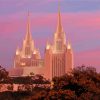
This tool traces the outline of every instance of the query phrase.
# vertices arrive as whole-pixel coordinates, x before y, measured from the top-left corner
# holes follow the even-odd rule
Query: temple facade
[[[14,67],[10,72],[10,76],[26,76],[30,74],[31,73],[44,75],[43,76],[48,79],[52,79],[54,77],[59,77],[67,73],[70,73],[72,71],[73,67],[73,51],[71,45],[72,44],[68,41],[66,41],[66,34],[63,29],[62,25],[60,9],[59,8],[58,15],[58,20],[56,32],[54,34],[54,38],[52,42],[52,43],[47,42],[45,50],[44,59],[41,59],[41,57],[39,49],[35,48],[34,40],[32,39],[32,35],[30,29],[30,17],[28,13],[28,17],[27,28],[25,39],[24,37],[22,48],[17,48],[14,60]]]
[[[63,29],[61,19],[61,14],[59,9],[58,16],[58,22],[56,32],[54,34],[54,39],[52,44],[48,43],[47,42],[45,53],[45,61],[44,59],[45,63],[45,67],[48,69],[49,69],[47,73],[48,78],[52,79],[54,77],[59,77],[65,74],[66,73],[70,73],[72,71],[73,67],[73,53],[71,45],[69,41],[68,40],[66,44],[66,35]]]
[[[21,68],[26,67],[33,67],[31,66],[36,67],[42,67],[44,63],[44,60],[42,59],[41,58],[39,49],[36,49],[34,44],[34,40],[32,39],[32,35],[30,29],[30,18],[28,13],[28,15],[27,30],[25,38],[24,37],[22,48],[17,47],[17,48],[14,61],[14,68],[19,67],[23,67]]]

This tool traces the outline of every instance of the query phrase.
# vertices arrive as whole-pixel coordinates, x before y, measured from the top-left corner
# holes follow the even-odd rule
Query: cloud
[[[30,11],[37,12],[56,12],[58,8],[58,0],[0,0],[0,15],[8,15],[14,13],[23,11],[27,11],[28,8]],[[61,2],[61,8],[63,12],[81,12],[88,11],[86,12],[95,11],[99,11],[100,9],[100,0],[60,0]]]
[[[99,57],[100,53],[100,47],[99,49],[95,49],[81,52],[77,53],[74,54],[75,61],[75,65],[78,65],[76,66],[80,65],[85,64],[83,65],[95,67],[99,73],[100,69],[99,67],[100,65],[100,60],[99,62],[100,56]]]
[[[99,50],[92,50],[99,46],[100,34],[100,15],[99,11],[96,11],[92,12],[79,12],[75,13],[75,12],[64,13],[64,12],[60,15],[62,15],[62,21],[64,29],[64,30],[66,33],[67,40],[69,37],[72,42],[73,47],[75,54],[75,63],[76,65],[81,64],[93,65],[98,67],[100,64],[98,59],[100,59],[98,56],[99,54],[100,56]],[[8,15],[4,15],[0,16],[0,48],[2,52],[0,52],[1,54],[5,49],[6,55],[5,54],[4,58],[2,58],[3,54],[2,55],[0,58],[2,64],[3,63],[4,65],[4,61],[10,61],[13,55],[12,52],[15,52],[15,47],[20,43],[22,43],[23,38],[25,35],[26,31],[27,13],[23,12],[18,12]],[[33,39],[35,40],[35,45],[38,46],[44,53],[42,45],[45,46],[46,42],[48,38],[53,39],[53,35],[56,30],[57,22],[57,13],[35,13],[31,12],[31,31],[33,35]],[[9,48],[6,46],[10,45],[10,47]],[[9,66],[11,64],[10,62]],[[8,57],[9,55],[9,59]],[[8,49],[10,50],[7,50]]]
[[[74,31],[73,35],[74,34],[79,39],[80,37],[80,39],[84,38],[82,39],[90,38],[91,35],[91,38],[99,38],[100,36],[98,33],[99,31],[100,33],[100,13],[98,12],[87,13],[83,12],[85,13],[62,13],[62,21],[64,28],[65,32],[72,33]],[[7,16],[0,17],[1,21],[0,19],[0,33],[6,34],[11,33],[9,34],[20,31],[21,29],[24,33],[26,27],[27,19],[27,14],[23,13],[18,13],[14,14]],[[55,13],[31,13],[31,24],[32,32],[33,30],[38,32],[46,30],[48,31],[52,30],[50,31],[52,32],[57,30],[55,29],[57,24],[57,14]]]

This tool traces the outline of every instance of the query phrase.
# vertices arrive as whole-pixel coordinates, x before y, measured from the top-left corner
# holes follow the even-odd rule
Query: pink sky
[[[1,8],[0,15],[0,64],[7,68],[11,67],[13,64],[13,60],[16,48],[19,44],[21,47],[21,44],[26,32],[27,13],[27,9],[28,7],[31,13],[31,30],[35,44],[40,50],[43,56],[43,54],[45,45],[47,40],[52,41],[54,32],[56,31],[57,19],[57,0],[45,0],[41,1],[39,0],[35,1],[29,0],[30,1],[24,0],[18,0],[12,1],[14,0],[9,0],[9,2],[6,0],[5,1],[1,0],[0,3],[0,10]],[[91,65],[98,69],[100,72],[100,67],[99,69],[100,63],[100,17],[100,13],[99,0],[94,0],[96,1],[90,0],[86,0],[89,2],[81,1],[77,0],[77,2],[73,1],[72,3],[70,0],[66,1],[67,0],[61,0],[61,1],[62,23],[65,31],[67,40],[70,39],[74,52],[74,58],[75,66],[81,65],[83,64],[88,66]]]

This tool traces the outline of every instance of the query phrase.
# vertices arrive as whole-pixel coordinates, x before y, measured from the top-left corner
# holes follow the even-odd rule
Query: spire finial
[[[30,13],[28,9],[28,16],[27,27],[26,40],[29,41],[31,37],[30,26]]]
[[[28,9],[28,19],[27,28],[27,32],[30,33],[30,14]]]
[[[58,2],[58,22],[57,29],[57,33],[61,33],[63,30],[62,26],[61,19],[60,6],[60,0]]]
[[[60,13],[60,0],[58,0],[58,10]]]

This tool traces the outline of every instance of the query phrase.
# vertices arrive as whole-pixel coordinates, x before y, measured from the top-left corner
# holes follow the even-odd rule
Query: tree
[[[99,100],[100,98],[100,73],[97,73],[95,69],[96,68],[90,67],[80,66],[82,67],[78,67],[74,69],[70,75],[67,74],[61,77],[57,77],[53,78],[54,86],[54,88],[53,89],[58,91],[58,90],[62,89],[63,90],[68,90],[75,91],[75,94],[77,97],[83,99],[81,98],[89,97],[89,99],[91,99],[95,100],[92,98],[96,98],[96,99],[97,100]]]
[[[5,70],[6,69],[0,66],[0,82],[1,82],[7,79],[8,77],[8,72]]]
[[[48,93],[47,100],[75,100],[76,99],[75,92],[70,90],[61,90],[55,91],[57,90],[52,90]]]

